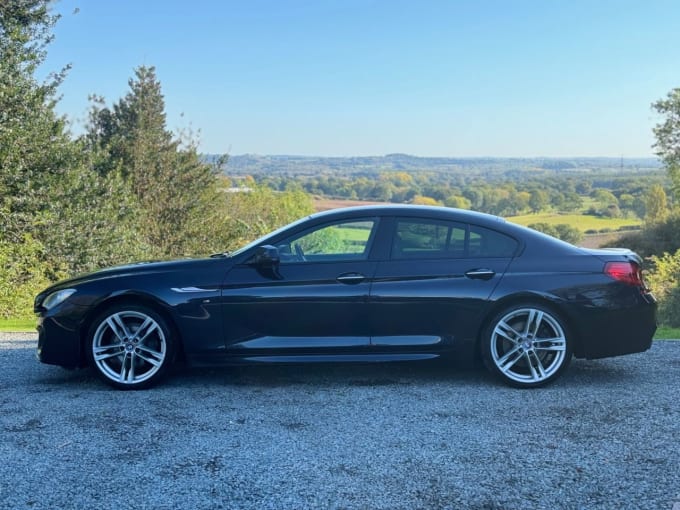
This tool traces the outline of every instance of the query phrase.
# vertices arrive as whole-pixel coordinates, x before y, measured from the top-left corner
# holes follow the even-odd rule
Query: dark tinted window
[[[477,226],[471,225],[469,239],[469,257],[512,257],[515,253],[517,249],[517,242],[512,238],[496,231]]]
[[[461,258],[468,257],[475,258],[510,257],[514,255],[517,249],[517,243],[514,239],[499,232],[478,226],[436,220],[418,219],[398,219],[392,245],[391,258],[396,259],[421,258]]]
[[[465,247],[466,229],[465,225],[434,220],[398,220],[392,246],[392,258],[432,258],[465,257]]]

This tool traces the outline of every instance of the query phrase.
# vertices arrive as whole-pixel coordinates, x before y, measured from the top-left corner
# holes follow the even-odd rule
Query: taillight
[[[643,289],[647,288],[643,278],[641,268],[637,263],[631,262],[609,262],[605,264],[604,273],[616,280],[629,285],[639,287]]]

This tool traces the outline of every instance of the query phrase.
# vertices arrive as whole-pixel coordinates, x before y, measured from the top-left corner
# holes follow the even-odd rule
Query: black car
[[[462,359],[481,357],[488,369],[510,385],[533,388],[555,380],[575,357],[593,359],[648,350],[656,327],[656,301],[643,282],[639,256],[628,250],[596,250],[580,248],[494,216],[442,207],[400,206],[375,206],[343,209],[315,214],[278,230],[230,254],[218,254],[205,259],[133,264],[104,270],[55,284],[35,297],[35,310],[39,315],[38,360],[71,368],[92,365],[104,381],[120,389],[144,388],[158,381],[178,357],[195,366],[247,363],[274,363],[426,360],[446,356]]]

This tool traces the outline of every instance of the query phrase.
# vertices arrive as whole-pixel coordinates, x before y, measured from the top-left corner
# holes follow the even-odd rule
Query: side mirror
[[[249,261],[249,264],[265,268],[270,268],[278,265],[280,261],[279,251],[277,247],[270,245],[265,245],[258,247],[254,254]]]

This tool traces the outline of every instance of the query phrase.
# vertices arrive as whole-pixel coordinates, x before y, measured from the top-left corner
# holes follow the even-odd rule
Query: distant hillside
[[[348,175],[371,175],[386,171],[465,173],[470,174],[505,174],[519,172],[573,172],[578,173],[629,172],[652,171],[661,169],[661,162],[656,158],[617,158],[609,157],[589,158],[585,157],[563,158],[482,158],[420,157],[403,154],[390,154],[383,156],[345,157],[325,157],[282,155],[260,155],[247,154],[230,156],[224,172],[234,175],[260,175],[264,174],[285,176],[302,175],[317,175],[321,173],[338,173]],[[215,161],[218,156],[204,155],[205,161]]]

